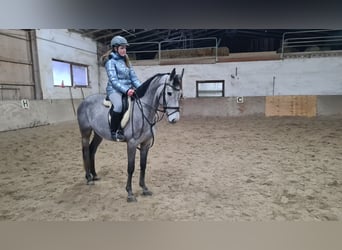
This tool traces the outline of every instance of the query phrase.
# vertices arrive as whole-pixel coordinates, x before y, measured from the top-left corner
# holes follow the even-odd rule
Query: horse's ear
[[[176,70],[174,67],[170,75],[170,80],[172,81],[174,78],[176,74]]]

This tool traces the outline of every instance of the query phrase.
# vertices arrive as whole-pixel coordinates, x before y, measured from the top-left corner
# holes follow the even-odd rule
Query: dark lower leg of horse
[[[87,181],[87,185],[91,185],[94,184],[94,180],[93,175],[91,172],[91,163],[90,150],[90,146],[89,141],[90,143],[90,138],[92,131],[91,129],[84,130],[81,132],[82,136],[82,148],[83,160],[85,172],[86,172],[85,177]]]
[[[147,157],[149,148],[148,145],[146,146],[141,146],[140,155],[140,175],[139,184],[143,191],[143,195],[146,196],[151,196],[152,194],[152,193],[147,187],[145,183],[145,173],[147,162]]]
[[[148,188],[145,183],[145,171],[146,167],[145,169],[141,169],[140,176],[140,180],[139,184],[143,191],[142,194],[145,196],[151,196],[153,194]]]
[[[90,171],[90,153],[88,139],[82,139],[82,151],[84,167],[86,173],[85,176],[88,185],[91,184],[93,184],[93,177]]]
[[[99,145],[102,141],[102,139],[98,134],[94,133],[94,138],[93,138],[89,148],[90,154],[90,172],[92,175],[93,181],[101,180],[100,179],[100,177],[98,177],[96,172],[95,169],[95,156],[97,149]]]
[[[128,194],[127,201],[129,202],[133,202],[137,201],[137,200],[132,191],[132,179],[134,171],[135,165],[135,160],[136,148],[130,148],[129,145],[127,150],[128,162],[128,167],[127,169],[128,175],[126,187],[126,190]]]
[[[128,194],[127,198],[127,202],[136,202],[137,200],[134,194],[133,195],[132,187],[131,182],[132,184],[132,179],[133,173],[129,173],[128,176],[126,188],[126,190]]]

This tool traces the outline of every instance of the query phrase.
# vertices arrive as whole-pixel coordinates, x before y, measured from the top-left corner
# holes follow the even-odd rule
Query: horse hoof
[[[88,180],[87,183],[87,185],[94,185],[95,184],[94,180]]]
[[[147,190],[143,190],[143,193],[141,193],[145,196],[152,196],[153,193],[151,191]]]
[[[97,176],[94,176],[93,179],[93,181],[97,181],[101,180],[101,178]]]
[[[127,202],[130,202],[128,203],[133,202],[137,202],[137,200],[133,194],[132,196],[128,196],[127,198]]]

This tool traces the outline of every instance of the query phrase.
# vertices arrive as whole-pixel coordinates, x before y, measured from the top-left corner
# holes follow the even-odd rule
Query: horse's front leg
[[[137,200],[132,191],[132,179],[135,167],[135,166],[136,146],[129,143],[127,143],[127,150],[128,166],[127,171],[128,175],[126,187],[126,190],[128,194],[127,201],[129,202],[133,202],[137,201]]]
[[[152,195],[152,193],[147,187],[145,183],[145,173],[147,162],[147,158],[150,146],[150,143],[143,143],[145,144],[141,144],[140,155],[140,177],[139,184],[143,191],[143,195],[148,196]]]

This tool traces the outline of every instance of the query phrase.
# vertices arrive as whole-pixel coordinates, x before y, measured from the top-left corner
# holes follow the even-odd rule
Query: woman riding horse
[[[151,195],[152,193],[147,187],[145,183],[145,173],[147,162],[148,153],[153,144],[155,133],[154,125],[163,118],[158,115],[159,113],[166,114],[167,120],[171,123],[176,123],[180,117],[180,98],[181,98],[183,70],[181,75],[177,74],[174,68],[171,73],[167,73],[157,74],[144,82],[140,87],[136,89],[135,97],[132,101],[132,108],[129,120],[123,129],[127,146],[127,177],[126,190],[128,194],[127,201],[137,201],[132,190],[132,179],[135,167],[136,152],[139,147],[140,154],[140,172],[139,185],[143,191],[142,195]],[[95,155],[98,147],[103,139],[112,140],[111,131],[108,121],[108,108],[103,103],[104,95],[100,94],[94,94],[88,96],[82,101],[77,110],[77,117],[82,139],[82,151],[84,167],[86,175],[87,184],[92,184],[99,179],[95,169]]]
[[[108,52],[102,57],[104,64],[108,77],[108,81],[106,90],[108,98],[109,98],[113,105],[113,111],[111,118],[111,127],[112,139],[116,141],[124,141],[125,139],[122,129],[119,124],[122,117],[122,96],[124,95],[133,96],[135,92],[135,88],[138,88],[141,84],[133,68],[130,63],[129,59],[126,53],[126,48],[129,44],[125,38],[121,36],[115,36],[111,41],[111,51],[108,55]]]

